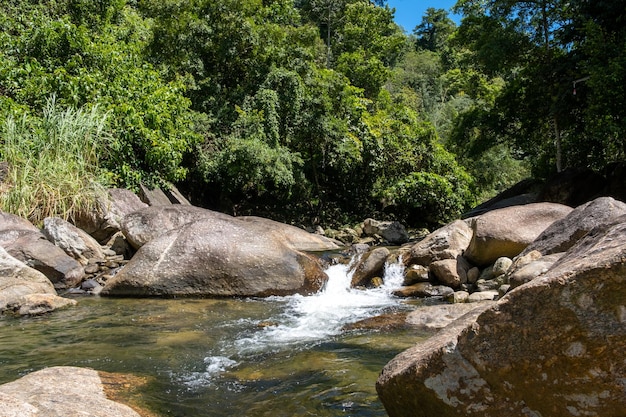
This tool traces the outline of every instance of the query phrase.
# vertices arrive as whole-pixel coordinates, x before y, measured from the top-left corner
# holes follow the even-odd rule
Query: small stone
[[[496,291],[485,291],[481,292],[475,292],[469,295],[467,302],[471,303],[475,302],[479,302],[489,300],[494,300],[498,298],[498,292]]]
[[[85,273],[85,274],[90,275],[94,274],[98,272],[99,272],[99,265],[95,264],[89,264],[84,267]]]
[[[469,292],[465,291],[455,291],[451,296],[447,298],[448,301],[456,304],[459,303],[465,303],[467,302],[470,295]]]
[[[429,271],[427,267],[420,265],[411,265],[406,271],[404,277],[403,286],[409,286],[419,282],[429,282]]]
[[[467,273],[467,282],[470,284],[475,284],[477,281],[480,275],[480,269],[476,267],[472,267]]]
[[[382,278],[380,277],[373,277],[371,281],[371,287],[376,288],[382,287],[384,283]]]
[[[501,257],[496,260],[496,261],[493,266],[493,273],[495,277],[505,274],[508,270],[512,264],[513,262],[510,258],[506,257]]]

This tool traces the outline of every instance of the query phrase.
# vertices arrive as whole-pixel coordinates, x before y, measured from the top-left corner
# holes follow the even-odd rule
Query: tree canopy
[[[337,0],[9,0],[0,19],[0,118],[5,161],[11,121],[26,117],[45,130],[45,115],[71,108],[79,114],[97,109],[106,141],[99,145],[96,178],[105,178],[104,184],[127,187],[176,185],[192,194],[194,203],[236,214],[258,214],[301,224],[340,224],[371,216],[394,218],[414,226],[437,225],[458,215],[475,203],[525,177],[529,167],[539,176],[571,166],[597,168],[624,159],[626,35],[623,2],[475,0],[459,0],[455,10],[464,17],[458,27],[444,10],[429,8],[411,35],[394,24],[394,10],[383,1]]]

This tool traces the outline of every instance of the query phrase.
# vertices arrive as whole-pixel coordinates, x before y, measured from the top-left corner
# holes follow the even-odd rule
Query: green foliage
[[[52,99],[47,102],[41,117],[25,114],[20,117],[8,116],[2,125],[1,135],[2,145],[0,157],[7,165],[7,173],[2,185],[0,199],[2,210],[25,217],[35,224],[40,224],[45,217],[54,216],[72,219],[93,209],[97,198],[104,194],[105,187],[109,185],[109,176],[99,166],[99,160],[105,154],[107,145],[110,138],[106,128],[106,117],[95,107],[90,110],[82,109],[63,109]]]

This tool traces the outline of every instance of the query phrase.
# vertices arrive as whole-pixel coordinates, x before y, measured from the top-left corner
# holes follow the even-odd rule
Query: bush
[[[106,173],[99,168],[98,162],[108,136],[105,130],[106,118],[96,107],[89,110],[68,108],[63,110],[56,104],[55,99],[49,99],[41,117],[24,114],[20,119],[9,115],[1,127],[2,148],[1,157],[7,164],[8,168],[6,176],[1,186],[0,203],[2,210],[27,218],[35,224],[40,224],[45,217],[56,216],[71,220],[93,208],[99,195],[104,192],[108,182]]]

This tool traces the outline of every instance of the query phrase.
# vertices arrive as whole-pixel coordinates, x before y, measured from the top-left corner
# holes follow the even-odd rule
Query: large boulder
[[[400,223],[396,221],[380,221],[372,219],[366,219],[363,224],[363,231],[368,236],[379,235],[389,243],[392,244],[401,244],[405,243],[409,240],[409,236],[404,226]]]
[[[106,195],[98,201],[97,206],[94,210],[90,211],[86,216],[75,219],[76,226],[93,236],[99,243],[104,244],[116,233],[121,230],[121,220],[127,215],[137,210],[147,207],[147,204],[143,203],[136,194],[129,190],[116,188],[108,190]]]
[[[0,416],[33,417],[130,417],[141,417],[136,411],[125,405],[109,400],[105,394],[105,389],[102,381],[97,371],[89,369],[73,367],[50,367],[27,375],[15,381],[0,385]]]
[[[101,294],[115,296],[262,296],[313,293],[321,289],[328,278],[315,258],[294,249],[272,233],[260,233],[258,229],[245,222],[221,216],[217,216],[186,224],[151,240],[143,246],[120,272],[107,282]]]
[[[537,237],[520,255],[523,256],[535,250],[544,255],[568,251],[578,240],[584,236],[595,227],[609,223],[615,219],[626,214],[626,204],[609,197],[601,197],[578,207],[563,218],[554,222]]]
[[[130,214],[122,220],[122,230],[128,240],[135,248],[139,248],[151,240],[170,231],[192,222],[204,219],[213,219],[228,222],[238,222],[244,224],[246,229],[254,230],[263,235],[270,233],[280,238],[297,250],[310,251],[338,250],[339,246],[333,241],[323,236],[310,233],[296,227],[270,220],[257,217],[233,217],[226,214],[188,205],[170,205],[168,206],[160,206],[148,207]]]
[[[371,286],[372,279],[376,277],[382,277],[384,272],[384,267],[390,252],[386,247],[378,247],[364,254],[355,266],[351,281],[351,286],[356,287],[363,286],[367,287]]]
[[[501,257],[513,258],[519,254],[547,228],[554,222],[563,218],[571,212],[572,208],[564,205],[552,203],[537,203],[521,206],[517,206],[491,211],[472,219],[472,228],[473,232],[471,240],[464,255],[473,265],[484,266],[491,264]]]
[[[422,240],[411,246],[409,250],[404,252],[402,259],[404,264],[408,266],[414,264],[428,266],[433,262],[445,259],[455,259],[465,251],[472,237],[472,230],[466,222],[461,220],[457,220],[431,233]]]
[[[574,246],[546,273],[532,281],[515,289],[475,319],[460,322],[422,344],[403,352],[386,365],[377,382],[377,390],[389,416],[442,416],[490,417],[501,416],[541,416],[545,417],[582,416],[621,416],[626,408],[624,389],[626,338],[626,216],[620,222],[594,229]]]
[[[40,231],[18,230],[0,232],[0,244],[9,254],[30,267],[42,272],[57,288],[63,288],[72,287],[78,284],[82,280],[85,275],[83,266],[73,258],[68,255],[61,249],[46,239],[46,238]]]
[[[52,283],[42,274],[9,255],[4,249],[0,247],[0,312],[16,312],[20,315],[30,315],[41,314],[68,305],[75,304],[77,301],[58,297]]]
[[[47,239],[58,247],[65,251],[69,255],[83,264],[86,264],[88,260],[93,258],[100,259],[104,259],[105,257],[102,247],[92,236],[68,222],[60,218],[49,218],[44,219],[44,225],[42,232]]]

